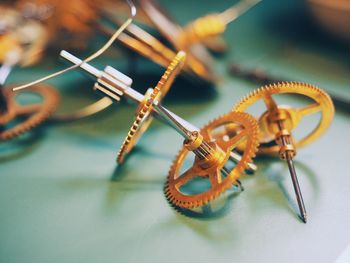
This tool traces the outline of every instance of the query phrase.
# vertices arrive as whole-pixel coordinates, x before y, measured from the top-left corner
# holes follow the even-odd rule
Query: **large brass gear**
[[[0,113],[0,141],[9,140],[30,130],[37,126],[43,122],[54,112],[57,107],[59,103],[60,97],[59,93],[53,88],[51,86],[40,84],[20,92],[14,93],[11,88],[7,88],[3,90],[3,96],[7,103],[6,107],[6,111]],[[39,96],[42,98],[42,102],[34,104],[20,105],[16,100],[16,96],[26,93],[31,93]],[[6,127],[9,123],[21,117],[26,117],[26,119],[13,126]]]
[[[165,95],[166,95],[175,79],[181,70],[184,64],[186,57],[186,53],[181,51],[177,53],[177,54],[166,70],[154,89],[150,89],[144,97],[143,102],[139,106],[136,112],[136,118],[129,131],[118,153],[117,158],[117,163],[122,163],[125,157],[133,148],[137,141],[140,137],[148,128],[153,120],[153,117],[151,116],[152,108],[152,104],[156,99],[159,103]]]
[[[166,197],[173,205],[185,208],[193,208],[205,205],[230,188],[236,183],[240,176],[245,170],[254,157],[258,149],[259,141],[258,134],[259,136],[258,124],[254,117],[246,113],[240,112],[231,112],[210,122],[199,131],[203,137],[203,141],[206,141],[215,150],[222,153],[222,157],[218,158],[216,164],[204,169],[200,160],[196,157],[191,167],[182,174],[180,171],[190,150],[185,146],[181,149],[172,165],[168,175],[164,190]],[[193,193],[187,194],[181,188],[197,177],[203,179],[205,178],[210,180],[210,188],[194,194]],[[243,140],[246,144],[241,158],[235,166],[230,168],[226,168],[232,152]],[[228,135],[216,131],[225,127],[228,125],[234,125],[236,133],[232,132]],[[222,170],[226,169],[226,177],[223,176]]]
[[[315,128],[302,138],[299,139],[293,138],[294,147],[297,149],[306,145],[315,140],[324,133],[331,123],[334,115],[334,106],[330,97],[326,92],[319,88],[309,84],[297,82],[285,82],[268,85],[254,91],[245,97],[237,104],[233,107],[233,111],[245,111],[260,100],[263,100],[268,110],[258,117],[260,132],[260,142],[259,153],[264,154],[275,154],[280,153],[280,145],[270,145],[275,140],[278,133],[280,132],[273,119],[277,117],[283,119],[286,130],[290,133],[298,126],[303,118],[309,115],[316,113],[321,112],[321,117],[319,123]],[[293,94],[302,95],[314,101],[314,103],[300,108],[296,108],[285,106],[277,105],[272,96],[278,94]],[[227,132],[229,132],[230,126],[227,127]]]

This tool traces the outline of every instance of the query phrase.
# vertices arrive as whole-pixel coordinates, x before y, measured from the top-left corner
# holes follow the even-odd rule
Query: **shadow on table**
[[[255,177],[256,183],[261,188],[255,189],[256,193],[253,198],[257,200],[264,200],[268,199],[279,206],[286,208],[286,204],[291,214],[299,219],[299,209],[296,200],[295,194],[291,187],[288,189],[285,185],[292,186],[292,182],[290,178],[286,163],[277,158],[265,157],[259,157],[256,161],[259,169]],[[294,160],[297,174],[300,179],[302,176],[306,176],[314,193],[314,198],[317,198],[319,191],[319,185],[314,171],[310,169],[307,165],[299,161]],[[283,166],[283,169],[274,169],[273,164],[279,164]],[[301,190],[304,188],[301,184]]]
[[[233,204],[233,199],[238,196],[241,191],[236,189],[232,189],[234,190],[229,190],[229,193],[224,196],[219,198],[219,200],[215,200],[208,204],[197,208],[191,209],[180,207],[173,204],[168,200],[169,206],[173,208],[177,212],[182,215],[192,218],[202,220],[212,220],[220,218],[228,214],[232,210]],[[235,188],[237,187],[232,187]]]
[[[39,145],[42,140],[45,136],[45,132],[44,131],[46,127],[39,127],[17,138],[7,141],[0,143],[0,163],[3,163],[16,160],[25,156],[33,152]]]

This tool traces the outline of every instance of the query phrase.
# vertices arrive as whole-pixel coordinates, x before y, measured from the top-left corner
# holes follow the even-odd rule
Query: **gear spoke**
[[[308,105],[304,107],[300,108],[297,109],[298,114],[302,117],[304,117],[321,111],[322,109],[321,105],[318,103],[315,103]]]
[[[234,148],[239,144],[242,139],[248,135],[248,132],[245,130],[242,131],[233,137],[231,138],[227,141],[223,140],[223,138],[221,138],[217,140],[217,144],[219,145],[221,149],[226,151],[229,148]]]
[[[212,187],[216,187],[220,184],[222,183],[222,179],[221,172],[220,170],[217,170],[216,173],[213,173],[209,175],[209,177]]]
[[[272,95],[266,94],[264,94],[263,99],[264,102],[269,112],[276,111],[274,110],[278,109],[277,103],[275,101],[272,97]]]
[[[184,185],[193,178],[197,176],[198,175],[197,172],[198,171],[197,166],[193,166],[190,168],[174,180],[174,182],[177,188],[179,188]]]

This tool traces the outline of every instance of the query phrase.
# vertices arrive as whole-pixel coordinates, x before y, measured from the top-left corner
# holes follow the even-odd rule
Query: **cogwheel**
[[[184,62],[186,58],[186,53],[180,50],[177,54],[166,70],[154,89],[150,89],[144,97],[143,102],[139,106],[136,112],[136,118],[127,135],[118,153],[117,160],[118,163],[122,163],[125,157],[132,149],[140,137],[148,128],[153,120],[153,118],[151,115],[153,103],[156,99],[159,103],[169,90],[176,77],[182,69]]]
[[[320,120],[317,126],[303,137],[297,140],[294,137],[294,144],[296,148],[302,147],[310,143],[315,140],[324,133],[331,123],[334,115],[334,106],[330,97],[326,92],[319,88],[309,84],[297,82],[285,82],[268,85],[260,88],[252,92],[241,100],[240,102],[233,107],[233,111],[238,111],[242,112],[247,110],[251,106],[260,100],[263,100],[268,110],[259,117],[260,139],[260,144],[259,153],[266,154],[278,154],[280,146],[271,144],[275,139],[276,133],[278,132],[276,126],[270,120],[272,116],[271,109],[274,108],[274,114],[282,116],[283,114],[286,126],[289,131],[293,130],[299,125],[301,120],[306,116],[320,112],[321,116]],[[302,95],[314,101],[314,103],[298,108],[294,108],[286,106],[277,105],[271,96],[275,94],[293,94]],[[226,130],[230,130],[228,126]]]
[[[210,142],[212,149],[219,149],[224,153],[224,157],[217,164],[206,169],[199,166],[199,162],[196,158],[191,167],[184,172],[180,172],[190,151],[185,147],[182,148],[175,159],[170,169],[164,189],[167,200],[174,205],[185,208],[193,208],[205,205],[230,188],[238,179],[248,166],[248,164],[254,158],[259,146],[259,136],[258,124],[254,117],[246,113],[240,112],[231,112],[210,122],[199,131],[205,142]],[[241,159],[232,168],[231,157],[232,151],[241,143],[246,144]],[[227,125],[233,125],[237,128],[235,133],[227,134],[216,132]],[[196,179],[202,182],[210,182],[210,186],[200,190],[196,184],[192,185]]]
[[[7,103],[5,112],[0,114],[0,127],[2,128],[0,131],[0,141],[3,141],[11,139],[32,129],[40,124],[44,121],[54,112],[58,105],[60,98],[59,93],[55,89],[48,85],[40,84],[19,92],[15,94],[10,87],[3,90],[3,94],[5,99]],[[39,96],[43,99],[41,103],[22,105],[16,102],[16,97],[20,94],[24,94],[27,93],[31,93]],[[7,128],[6,126],[12,121],[22,117],[26,117],[26,119],[20,121],[19,123],[12,127]]]

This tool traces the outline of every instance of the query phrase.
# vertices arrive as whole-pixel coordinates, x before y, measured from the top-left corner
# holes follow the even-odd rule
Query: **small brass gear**
[[[165,195],[169,202],[176,206],[187,208],[193,208],[205,205],[227,190],[235,184],[241,175],[255,156],[258,149],[259,141],[259,136],[258,124],[254,117],[246,113],[240,112],[231,112],[210,122],[200,130],[200,134],[204,137],[202,139],[211,145],[213,149],[220,150],[223,154],[223,158],[218,158],[218,162],[208,168],[201,167],[201,161],[196,157],[191,167],[182,173],[181,170],[189,153],[188,147],[183,147],[178,154],[173,163],[170,169],[164,189]],[[233,150],[241,143],[246,144],[241,158],[235,166],[231,167],[227,167]],[[205,179],[210,181],[210,186],[201,191],[195,186],[193,187],[196,193],[192,193],[191,184],[193,179]],[[228,125],[235,125],[235,133],[231,132],[230,135],[221,133],[221,129]],[[190,187],[186,192],[182,187]]]
[[[32,129],[37,126],[43,122],[54,112],[57,107],[59,103],[60,97],[59,93],[53,88],[50,86],[41,84],[32,87],[20,92],[14,93],[11,88],[6,88],[1,92],[3,92],[3,96],[7,103],[6,107],[6,111],[0,113],[0,141],[8,140],[20,135]],[[31,93],[39,96],[42,98],[42,102],[34,104],[20,105],[16,100],[16,96],[21,95],[19,94]],[[13,126],[5,127],[11,122],[21,117],[26,117],[26,119]]]
[[[280,145],[270,145],[275,140],[278,133],[278,128],[273,120],[276,116],[283,119],[287,131],[291,132],[298,126],[303,118],[309,115],[316,113],[321,112],[321,117],[319,123],[315,128],[302,138],[297,140],[293,137],[293,143],[296,148],[302,147],[310,143],[315,140],[324,133],[331,123],[334,115],[334,106],[330,97],[326,92],[319,88],[309,84],[297,82],[283,82],[265,86],[252,92],[241,100],[240,102],[233,107],[233,111],[237,111],[244,112],[251,106],[260,100],[263,100],[267,109],[263,114],[259,116],[260,142],[259,153],[264,154],[278,154],[280,150]],[[314,103],[300,108],[294,108],[286,106],[277,105],[272,96],[278,94],[293,94],[302,95],[314,101]],[[226,128],[229,133],[230,126]]]
[[[186,58],[186,53],[182,51],[179,51],[173,60],[170,64],[154,89],[150,89],[145,96],[143,102],[139,106],[136,112],[136,118],[127,135],[118,153],[117,158],[117,163],[122,163],[125,157],[133,148],[137,141],[140,137],[148,128],[153,120],[153,117],[151,116],[152,108],[152,103],[156,100],[160,102],[162,98],[166,95],[175,79],[181,70],[183,66],[184,62]]]

